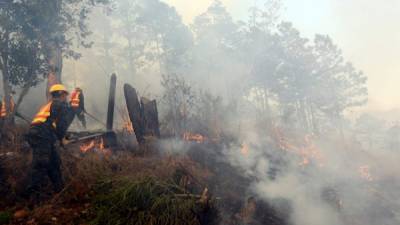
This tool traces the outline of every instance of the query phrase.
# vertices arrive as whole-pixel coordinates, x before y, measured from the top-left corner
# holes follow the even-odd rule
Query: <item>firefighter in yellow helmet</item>
[[[58,140],[62,146],[64,142],[66,133],[71,120],[71,110],[67,102],[68,92],[64,86],[60,84],[56,84],[51,87],[49,91],[51,96],[51,100],[40,108],[33,120],[27,136],[27,140],[33,150],[32,167],[31,182],[28,188],[28,193],[36,203],[42,201],[44,196],[43,190],[48,177],[53,185],[53,190],[57,192],[61,191],[64,185],[61,170],[61,160],[55,145]]]
[[[84,95],[82,89],[78,87],[77,86],[71,94],[70,99],[70,105],[74,113],[81,122],[83,127],[86,129],[85,109],[84,104]]]

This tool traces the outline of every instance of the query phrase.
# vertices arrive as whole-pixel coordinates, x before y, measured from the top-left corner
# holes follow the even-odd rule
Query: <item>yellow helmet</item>
[[[52,86],[51,85],[49,92],[52,93],[58,91],[63,91],[67,93],[68,93],[68,92],[65,86],[61,84],[56,84]]]

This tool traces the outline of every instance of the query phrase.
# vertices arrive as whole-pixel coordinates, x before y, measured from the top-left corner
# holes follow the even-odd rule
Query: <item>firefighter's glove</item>
[[[69,141],[65,138],[61,139],[59,142],[59,146],[64,149],[66,149],[66,147],[64,147],[70,143],[70,141]]]
[[[63,138],[61,141],[61,147],[62,145],[65,149],[65,146],[69,144],[71,141],[66,138]]]

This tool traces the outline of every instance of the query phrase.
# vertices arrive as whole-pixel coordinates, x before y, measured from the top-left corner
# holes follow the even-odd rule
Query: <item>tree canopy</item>
[[[68,0],[60,1],[41,0],[35,1],[22,0],[18,1],[7,1],[0,10],[0,21],[1,68],[6,89],[16,86],[34,85],[43,79],[40,75],[48,71],[61,74],[63,56],[78,59],[80,55],[76,46],[91,47],[94,42],[100,43],[102,62],[108,61],[107,65],[129,76],[148,73],[149,69],[167,77],[175,74],[199,84],[200,87],[218,95],[225,95],[229,100],[244,98],[248,100],[265,120],[271,125],[272,120],[291,124],[311,132],[319,132],[332,118],[339,119],[347,109],[365,104],[367,100],[366,76],[345,59],[341,50],[328,35],[316,34],[312,41],[303,36],[300,31],[289,22],[281,20],[279,16],[282,5],[279,0],[266,0],[262,7],[255,6],[250,7],[247,21],[235,21],[221,1],[216,0],[189,25],[184,24],[180,16],[174,8],[159,0]],[[96,15],[97,25],[96,29],[88,21],[94,6],[100,3],[110,3],[101,15]],[[88,38],[92,31],[99,33],[99,26],[102,30],[101,35],[93,38]]]
[[[25,96],[30,87],[34,86],[44,78],[49,71],[58,74],[58,80],[61,81],[62,61],[62,57],[68,57],[79,58],[79,54],[73,47],[75,43],[86,47],[90,47],[91,43],[85,41],[90,33],[86,22],[91,9],[95,4],[102,3],[107,3],[107,0],[82,0],[78,1],[74,0],[39,0],[35,1],[25,0],[19,0],[17,1],[6,1],[0,5],[0,70],[3,76],[4,96],[7,96],[5,103],[8,109],[11,90],[17,87],[23,87],[21,97]],[[18,102],[22,101],[22,97]]]

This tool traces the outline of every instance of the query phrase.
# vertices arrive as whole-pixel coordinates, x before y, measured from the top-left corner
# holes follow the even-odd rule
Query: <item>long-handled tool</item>
[[[31,124],[31,120],[30,122],[27,118],[26,120],[26,117],[22,115],[18,112],[15,112],[15,116],[19,117],[21,119],[26,122],[26,123]]]
[[[84,111],[84,113],[94,120],[99,123],[105,127],[107,127],[107,125],[105,123],[98,119],[94,116],[86,111]]]
[[[66,145],[77,143],[79,142],[93,139],[104,136],[104,133],[96,133],[98,134],[94,134],[86,136],[79,138],[72,139],[68,139],[68,144]]]

